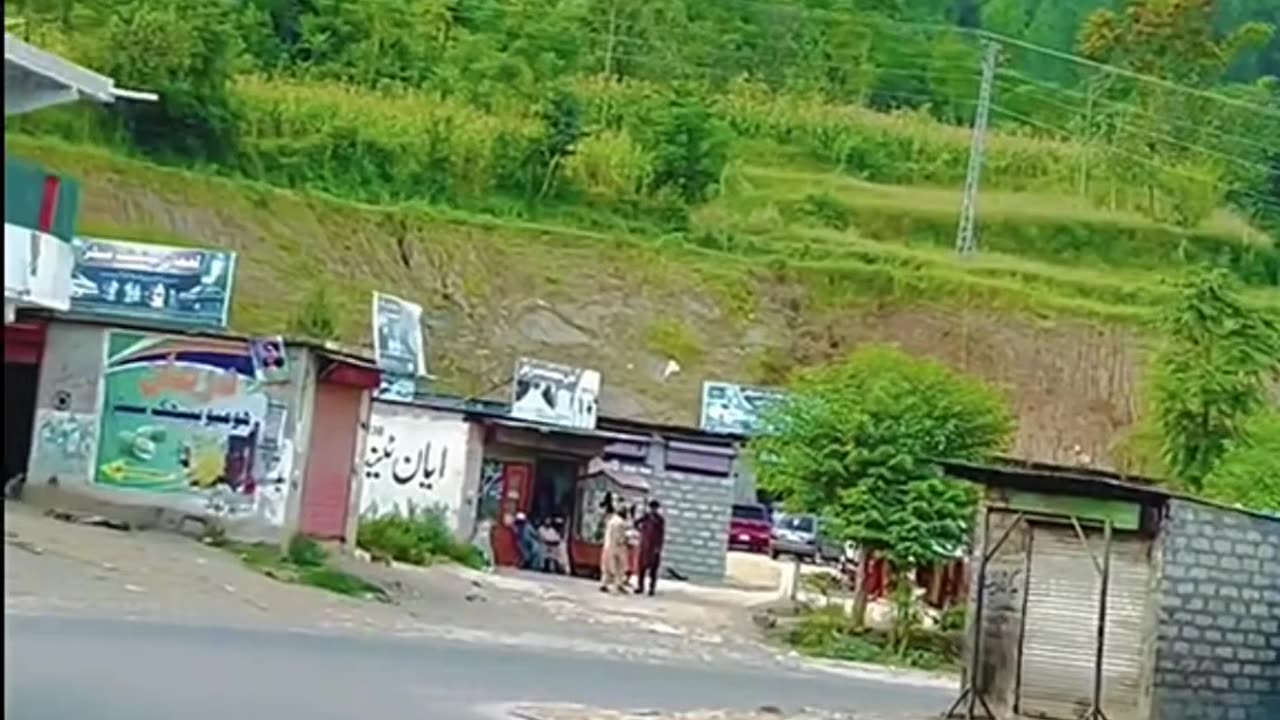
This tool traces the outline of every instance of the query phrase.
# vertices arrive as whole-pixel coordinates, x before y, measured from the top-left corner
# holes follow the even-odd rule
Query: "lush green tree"
[[[582,105],[579,99],[571,93],[564,91],[556,91],[544,107],[542,113],[545,131],[535,153],[534,166],[537,177],[538,187],[531,195],[541,198],[551,191],[555,179],[562,170],[564,162],[573,154],[575,147],[584,134],[582,115]]]
[[[918,359],[890,347],[873,347],[855,352],[844,362],[803,373],[791,387],[788,400],[778,405],[767,419],[769,431],[751,442],[749,452],[761,487],[794,511],[819,513],[828,519],[842,536],[890,559],[900,569],[927,563],[965,545],[976,498],[971,488],[943,477],[933,460],[940,458],[978,460],[1005,447],[1014,425],[1001,395],[977,380],[958,375],[935,361]],[[859,599],[859,620],[865,598]]]
[[[1150,83],[1125,79],[1110,83],[1104,101],[1109,101],[1110,144],[1123,150],[1115,160],[1132,164],[1135,154],[1153,161],[1143,164],[1140,181],[1148,189],[1144,212],[1158,220],[1193,228],[1232,191],[1253,196],[1266,181],[1264,146],[1244,147],[1223,140],[1237,133],[1241,122],[1258,114],[1244,106],[1224,102],[1204,94],[1189,93]],[[1266,45],[1274,34],[1273,26],[1252,20],[1222,33],[1215,25],[1215,0],[1132,0],[1121,14],[1104,8],[1087,17],[1079,35],[1079,50],[1085,57],[1195,88],[1218,88],[1237,59]],[[1224,125],[1234,129],[1225,134],[1220,128]]]
[[[640,144],[646,158],[644,202],[673,207],[705,199],[723,162],[715,117],[800,138],[818,155],[846,167],[879,154],[851,147],[841,119],[846,104],[921,111],[953,125],[970,123],[980,69],[977,37],[945,28],[984,26],[1065,51],[1083,16],[1119,0],[783,0],[729,3],[674,0],[25,0],[6,7],[6,20],[34,40],[112,74],[120,83],[160,92],[160,104],[121,103],[122,112],[57,128],[63,137],[113,137],[119,116],[131,146],[176,162],[212,163],[230,170],[247,166],[244,148],[283,119],[257,107],[246,117],[248,73],[317,92],[279,114],[315,124],[288,137],[290,174],[311,181],[338,151],[371,157],[368,174],[402,178],[394,195],[437,199],[436,184],[370,152],[372,128],[394,126],[395,120],[330,134],[323,103],[361,104],[384,120],[401,96],[468,105],[489,115],[528,122],[516,135],[546,140],[535,153],[522,142],[500,142],[510,155],[494,162],[442,161],[432,178],[466,167],[502,167],[491,186],[504,195],[498,205],[554,197],[568,148],[549,99],[561,88],[592,86],[582,133],[602,130]],[[1226,198],[1264,225],[1276,225],[1277,155],[1266,140],[1280,132],[1280,102],[1275,83],[1257,77],[1275,67],[1276,37],[1262,47],[1277,12],[1274,0],[1129,0],[1123,12],[1101,11],[1088,22],[1081,46],[1094,57],[1233,95],[1249,106],[1175,93],[1126,78],[1082,89],[1072,62],[1009,45],[1003,55],[993,123],[1039,134],[1056,130],[1091,149],[1080,162],[1080,194],[1122,210],[1139,206],[1160,221],[1193,227]],[[786,101],[789,129],[767,105],[731,114],[728,90],[741,82]],[[898,168],[953,164],[953,156],[892,162]],[[445,124],[440,129],[442,148],[459,134]],[[661,113],[652,110],[677,91],[681,99]],[[473,121],[468,131],[493,137],[493,131]],[[354,97],[343,86],[379,91]]]
[[[1254,417],[1246,424],[1244,434],[1231,443],[1214,468],[1205,479],[1203,491],[1207,497],[1227,503],[1280,514],[1280,412],[1273,410]]]
[[[1221,36],[1214,25],[1215,0],[1132,0],[1122,15],[1106,9],[1097,11],[1088,17],[1080,35],[1080,50],[1085,56],[1161,78],[1194,86],[1205,86],[1217,83],[1241,53],[1263,47],[1270,41],[1274,28],[1262,22],[1248,22]]]
[[[1152,400],[1162,441],[1162,455],[1174,478],[1196,492],[1204,488],[1205,480],[1233,445],[1245,436],[1245,422],[1268,405],[1268,384],[1280,371],[1280,325],[1274,317],[1248,306],[1242,298],[1234,278],[1221,270],[1202,270],[1191,275],[1179,283],[1177,300],[1169,306],[1160,323],[1165,340],[1155,356],[1152,386]]]
[[[182,0],[130,0],[110,13],[92,55],[95,65],[122,85],[153,91],[160,95],[157,103],[122,103],[119,116],[136,147],[155,154],[200,161],[225,161],[233,154],[238,120],[229,92],[229,84],[243,53],[239,35],[244,15],[231,3],[189,3]]]
[[[718,182],[727,160],[728,150],[728,130],[693,93],[678,92],[656,117],[648,142],[655,160],[654,187],[669,188],[685,201],[691,203],[703,200]]]

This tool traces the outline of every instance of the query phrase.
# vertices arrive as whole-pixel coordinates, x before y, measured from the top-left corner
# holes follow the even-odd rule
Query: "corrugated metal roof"
[[[1006,457],[1002,457],[987,465],[955,460],[935,460],[950,476],[988,486],[1018,489],[1051,494],[1120,499],[1147,504],[1162,504],[1173,498],[1272,520],[1280,520],[1280,514],[1261,510],[1233,506],[1171,490],[1160,485],[1168,482],[1139,476],[1132,476],[1095,468],[1064,466]]]

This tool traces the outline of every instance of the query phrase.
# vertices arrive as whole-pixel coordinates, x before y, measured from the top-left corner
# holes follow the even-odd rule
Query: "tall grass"
[[[717,100],[717,107],[738,134],[803,148],[816,158],[832,164],[850,174],[873,182],[954,186],[965,182],[971,134],[963,128],[941,124],[921,112],[878,113],[858,106],[835,105],[818,99],[773,93],[759,85],[744,81],[733,84]],[[1014,190],[1070,188],[1081,150],[1072,144],[1006,133],[992,133],[988,143],[983,177],[987,187]]]
[[[250,76],[238,79],[234,93],[243,119],[239,140],[238,169],[247,176],[281,186],[322,190],[345,197],[372,202],[474,200],[495,192],[520,189],[530,180],[530,161],[545,128],[535,116],[490,114],[436,94],[381,95],[334,83],[289,82]]]

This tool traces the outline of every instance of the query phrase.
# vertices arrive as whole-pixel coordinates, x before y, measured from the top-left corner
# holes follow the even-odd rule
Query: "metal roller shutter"
[[[1069,525],[1032,525],[1032,555],[1026,608],[1019,710],[1023,715],[1058,720],[1076,720],[1088,709],[1091,702],[1100,579],[1089,552]],[[1138,720],[1141,696],[1141,661],[1144,654],[1143,626],[1151,574],[1149,542],[1128,533],[1113,536],[1106,636],[1102,709],[1111,720]],[[1104,545],[1101,531],[1087,530],[1090,546],[1100,562]]]

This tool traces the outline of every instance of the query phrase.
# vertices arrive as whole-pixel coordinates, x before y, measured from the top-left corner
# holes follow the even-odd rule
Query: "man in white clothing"
[[[608,508],[601,557],[601,592],[607,592],[612,589],[624,593],[627,568],[628,550],[627,537],[628,523],[616,509]]]

